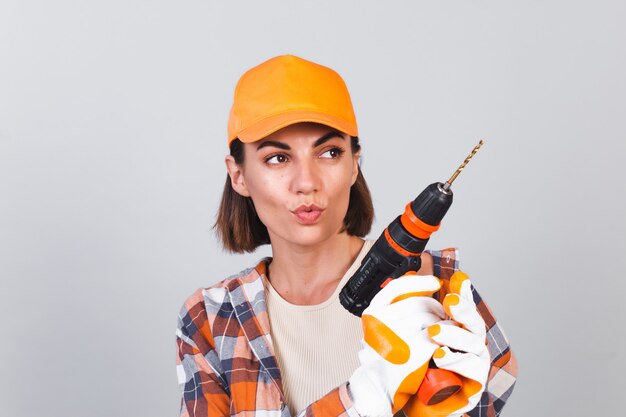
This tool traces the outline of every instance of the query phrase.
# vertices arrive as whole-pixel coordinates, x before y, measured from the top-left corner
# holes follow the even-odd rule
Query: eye
[[[287,161],[287,156],[283,154],[275,154],[268,157],[264,160],[266,164],[273,165],[277,165],[283,163]]]
[[[323,153],[322,153],[321,157],[335,159],[340,157],[345,151],[345,150],[339,147],[333,147],[328,150]]]

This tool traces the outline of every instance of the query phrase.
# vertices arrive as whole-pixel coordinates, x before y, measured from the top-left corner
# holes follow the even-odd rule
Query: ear
[[[358,176],[359,168],[360,164],[361,152],[360,150],[354,154],[353,157],[353,168],[351,185],[354,185]]]
[[[226,155],[225,161],[226,167],[231,181],[231,185],[234,190],[239,194],[245,197],[249,197],[250,195],[246,185],[242,169],[242,167],[236,163],[234,159],[231,155]]]

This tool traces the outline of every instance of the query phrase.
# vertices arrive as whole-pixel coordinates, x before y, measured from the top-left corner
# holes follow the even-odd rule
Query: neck
[[[346,232],[336,235],[318,245],[309,247],[284,247],[280,244],[272,244],[273,259],[269,267],[269,278],[272,286],[285,300],[293,304],[302,305],[315,305],[327,300],[333,293],[342,277],[356,258],[364,243],[362,239],[354,236],[349,236]]]

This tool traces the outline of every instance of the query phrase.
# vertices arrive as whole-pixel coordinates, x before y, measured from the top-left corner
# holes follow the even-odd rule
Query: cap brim
[[[351,123],[342,119],[325,114],[309,111],[291,111],[293,112],[283,113],[266,118],[240,131],[236,137],[244,143],[249,143],[257,141],[285,127],[296,123],[305,122],[313,122],[323,124],[336,129],[351,136],[358,136],[358,132],[355,123]],[[231,138],[229,142],[233,140],[235,138]]]

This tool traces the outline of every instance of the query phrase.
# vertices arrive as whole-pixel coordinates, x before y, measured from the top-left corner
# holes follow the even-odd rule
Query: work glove
[[[428,336],[428,326],[445,319],[444,306],[431,296],[440,289],[441,283],[435,276],[427,276],[407,275],[390,281],[372,300],[369,306],[363,311],[362,320],[364,335],[358,356],[361,364],[350,378],[348,385],[356,411],[362,416],[373,417],[383,417],[390,416],[402,408],[417,391],[428,368],[429,361],[439,346]]]
[[[445,320],[432,325],[427,329],[431,340],[441,346],[434,352],[433,359],[438,368],[449,370],[458,374],[462,382],[462,387],[460,391],[441,402],[433,405],[427,405],[415,394],[402,409],[408,417],[455,417],[460,416],[476,407],[486,386],[491,361],[490,356],[486,343],[486,326],[474,303],[469,277],[464,273],[457,270],[450,279],[450,291],[443,300],[443,306],[447,315],[453,320]]]

